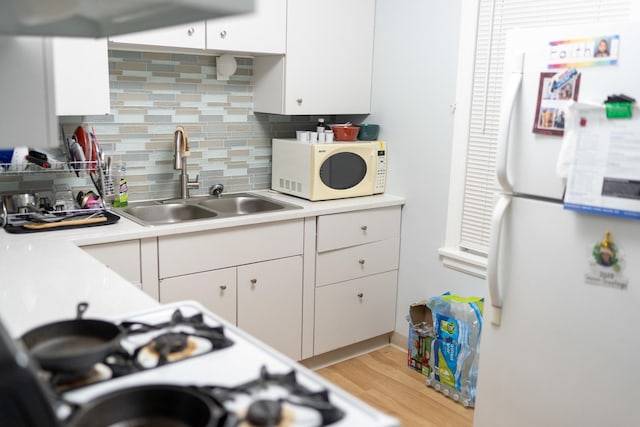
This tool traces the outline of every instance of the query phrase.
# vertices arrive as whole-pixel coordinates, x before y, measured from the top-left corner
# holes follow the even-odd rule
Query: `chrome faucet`
[[[224,188],[223,184],[214,184],[216,185],[211,186],[209,192],[210,190],[210,194],[219,198],[220,198]]]
[[[181,170],[180,179],[180,199],[189,199],[189,190],[199,188],[199,174],[194,181],[190,181],[187,170],[187,158],[190,154],[190,150],[186,130],[181,126],[179,126],[174,133],[174,170]]]

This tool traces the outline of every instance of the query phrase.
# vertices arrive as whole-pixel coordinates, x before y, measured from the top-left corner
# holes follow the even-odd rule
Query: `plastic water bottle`
[[[436,337],[433,342],[430,361],[433,371],[427,379],[425,383],[466,406],[473,406],[475,401],[475,390],[477,379],[477,369],[479,354],[480,335],[482,323],[482,300],[478,298],[461,298],[446,294],[442,296],[431,298],[427,303],[432,312]]]
[[[126,174],[126,167],[123,163],[119,168],[119,177],[118,194],[114,200],[114,207],[126,207],[128,204],[128,186]]]

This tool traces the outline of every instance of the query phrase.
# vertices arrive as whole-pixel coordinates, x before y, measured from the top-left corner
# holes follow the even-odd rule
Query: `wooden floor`
[[[383,412],[401,420],[403,427],[472,427],[473,409],[465,408],[460,404],[444,396],[426,385],[424,376],[406,366],[406,353],[395,347],[391,346],[315,371],[320,375]]]

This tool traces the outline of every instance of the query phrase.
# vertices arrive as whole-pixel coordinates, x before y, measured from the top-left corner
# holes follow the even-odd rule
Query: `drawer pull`
[[[223,291],[227,289],[227,285],[221,285],[219,286],[222,291],[223,289]]]
[[[360,259],[358,262],[359,262],[359,264],[363,265],[365,264],[365,260],[364,259]]]
[[[254,279],[250,279],[250,283],[254,285],[257,283],[257,279],[253,278]]]
[[[364,296],[364,294],[363,293],[359,293],[357,294],[358,298],[362,299]]]
[[[369,228],[365,225],[364,225],[360,227],[362,231],[367,231],[367,228]]]
[[[194,33],[195,35],[195,28],[191,27],[187,30],[188,37],[189,36],[193,36]]]
[[[226,30],[222,30],[220,33],[220,38],[222,39],[226,38],[227,35],[227,31]]]

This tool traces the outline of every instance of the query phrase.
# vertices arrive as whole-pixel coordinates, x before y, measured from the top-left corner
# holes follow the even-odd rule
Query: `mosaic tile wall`
[[[188,173],[193,180],[199,174],[200,190],[191,190],[192,194],[206,194],[209,187],[216,183],[222,183],[228,192],[270,188],[271,137],[294,137],[297,130],[314,128],[318,116],[286,116],[252,113],[252,58],[237,58],[238,66],[237,73],[227,81],[216,80],[215,57],[197,55],[119,51],[110,51],[110,89],[112,114],[107,116],[89,116],[82,118],[64,118],[66,135],[72,134],[76,126],[82,122],[88,126],[93,126],[105,155],[113,157],[113,164],[126,163],[130,200],[162,199],[178,196],[180,171],[173,169],[173,135],[177,125],[183,125],[188,133],[191,151],[188,161]],[[67,174],[42,176],[0,177],[0,193],[31,188],[45,188],[55,183],[68,183],[74,191],[90,188],[90,181]]]

